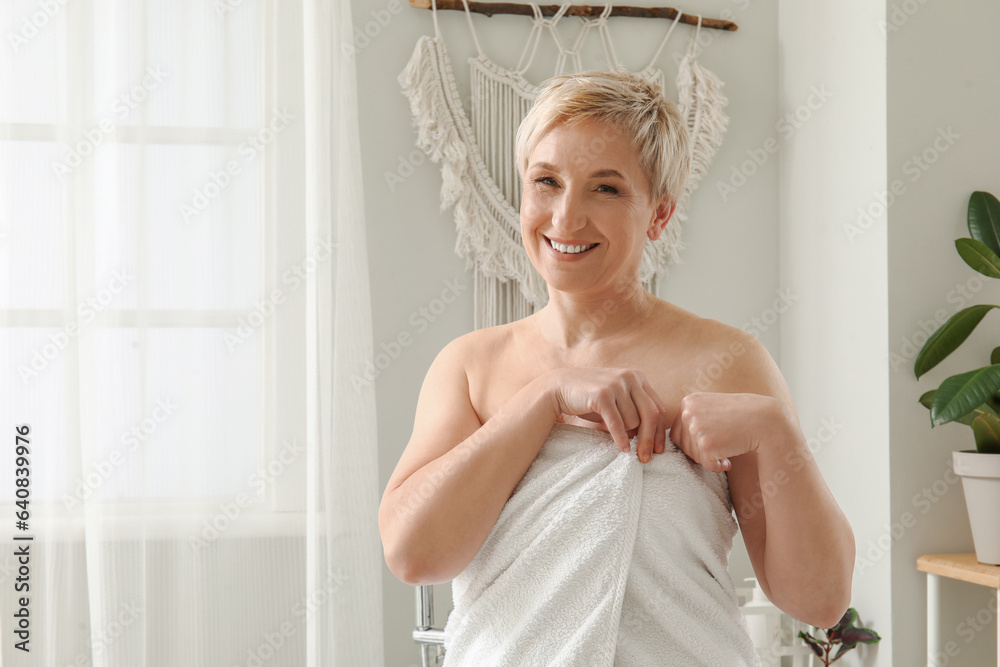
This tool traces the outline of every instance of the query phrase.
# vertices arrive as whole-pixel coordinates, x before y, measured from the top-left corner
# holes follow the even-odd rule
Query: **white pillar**
[[[934,667],[934,659],[940,652],[940,579],[939,575],[927,573],[927,667]]]

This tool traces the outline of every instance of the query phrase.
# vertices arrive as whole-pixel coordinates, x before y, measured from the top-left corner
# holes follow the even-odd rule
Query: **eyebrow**
[[[591,174],[589,178],[597,178],[616,177],[623,180],[627,180],[620,172],[614,169],[602,169]],[[556,172],[560,171],[553,165],[546,162],[538,162],[531,166],[532,169],[537,168]]]

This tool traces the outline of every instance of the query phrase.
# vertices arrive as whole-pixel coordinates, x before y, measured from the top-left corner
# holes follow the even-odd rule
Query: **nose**
[[[587,222],[587,214],[583,203],[575,188],[567,187],[560,195],[555,203],[552,215],[552,225],[555,230],[568,236],[586,226]]]

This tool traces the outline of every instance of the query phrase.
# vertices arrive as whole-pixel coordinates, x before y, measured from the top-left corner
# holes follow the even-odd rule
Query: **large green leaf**
[[[955,350],[971,333],[990,310],[999,307],[992,305],[978,305],[968,307],[956,313],[943,325],[930,336],[923,346],[914,363],[914,371],[917,378],[935,366]]]
[[[976,191],[970,197],[967,217],[969,233],[975,239],[980,241],[990,248],[995,254],[1000,255],[1000,201],[990,193],[980,191]]]
[[[976,442],[978,452],[983,453],[1000,453],[1000,420],[994,415],[987,413],[977,415],[972,423],[972,427]]]
[[[1000,365],[992,365],[950,377],[943,381],[934,396],[931,411],[932,426],[936,426],[956,420],[981,405],[1000,388]]]
[[[930,390],[921,395],[921,396],[918,400],[924,407],[930,410],[936,390]]]
[[[991,398],[986,402],[976,408],[972,411],[954,420],[954,421],[971,427],[974,419],[981,414],[988,414],[1000,418],[1000,402],[997,402],[995,398]],[[933,403],[933,398],[937,390],[929,390],[922,395],[918,400],[924,407],[930,410]]]
[[[990,364],[996,364],[1000,363],[1000,345],[992,350],[990,358]]]
[[[1000,257],[984,243],[976,239],[960,238],[955,241],[956,249],[965,262],[972,268],[978,272],[989,277],[1000,278]]]

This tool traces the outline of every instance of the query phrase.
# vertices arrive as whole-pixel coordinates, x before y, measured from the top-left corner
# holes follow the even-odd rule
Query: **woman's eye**
[[[611,194],[618,194],[618,190],[612,186],[608,185],[601,185],[597,187],[599,191]]]
[[[550,177],[540,177],[533,180],[537,183],[548,185],[555,185],[556,183],[554,179]]]

